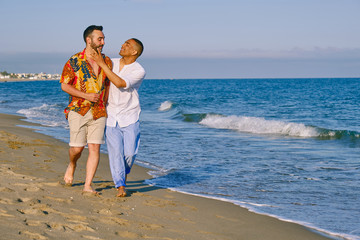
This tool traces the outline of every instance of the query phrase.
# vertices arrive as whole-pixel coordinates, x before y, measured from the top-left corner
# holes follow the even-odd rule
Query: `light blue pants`
[[[133,164],[139,147],[140,141],[140,125],[138,120],[137,122],[126,127],[119,127],[117,123],[115,127],[106,126],[105,135],[109,158],[110,167],[113,180],[116,188],[122,186],[126,186],[126,175],[130,173]]]

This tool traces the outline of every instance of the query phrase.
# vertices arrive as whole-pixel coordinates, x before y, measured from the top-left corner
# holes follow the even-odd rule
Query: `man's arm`
[[[110,86],[108,86],[110,85],[106,86],[105,92],[104,105],[105,103],[105,107],[108,101],[109,93]]]
[[[83,98],[89,101],[94,102],[98,102],[100,95],[101,94],[93,93],[86,93],[79,90],[72,86],[72,85],[64,83],[61,83],[61,88],[62,90],[70,95],[77,97]]]
[[[107,77],[116,87],[121,88],[125,88],[126,86],[126,82],[112,71],[105,62],[99,50],[97,53],[94,49],[91,54],[91,56],[96,63],[102,68],[105,73]]]

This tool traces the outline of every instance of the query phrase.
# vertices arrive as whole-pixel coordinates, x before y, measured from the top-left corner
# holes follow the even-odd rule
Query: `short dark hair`
[[[140,46],[140,52],[138,56],[140,56],[142,53],[144,49],[143,43],[139,40],[135,38],[130,38],[133,40]]]
[[[91,35],[94,30],[97,30],[102,31],[103,29],[103,27],[101,26],[92,25],[88,27],[87,27],[84,32],[83,35],[83,37],[86,44],[86,38],[90,35]]]

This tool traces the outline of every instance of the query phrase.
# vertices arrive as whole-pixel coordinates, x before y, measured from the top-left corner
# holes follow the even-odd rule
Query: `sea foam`
[[[47,126],[55,127],[60,126],[67,128],[66,126],[68,125],[67,121],[66,121],[61,108],[58,104],[43,104],[40,106],[33,107],[26,109],[21,109],[16,112],[24,115],[31,121],[35,120],[34,121],[44,125]]]
[[[171,109],[173,105],[174,104],[170,101],[166,101],[162,103],[161,103],[160,107],[157,109],[160,111],[167,111]]]
[[[207,114],[205,118],[200,121],[199,123],[208,127],[220,129],[228,129],[243,132],[261,134],[271,134],[286,135],[294,137],[319,137],[319,132],[314,127],[306,126],[303,124],[272,120],[267,120],[263,118],[240,116],[225,116],[213,114]]]

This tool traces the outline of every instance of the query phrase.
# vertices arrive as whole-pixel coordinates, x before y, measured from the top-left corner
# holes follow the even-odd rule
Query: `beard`
[[[92,41],[91,40],[90,47],[96,51],[97,52],[99,48],[101,53],[102,51],[102,47],[104,46],[100,44],[98,45],[96,44]]]

